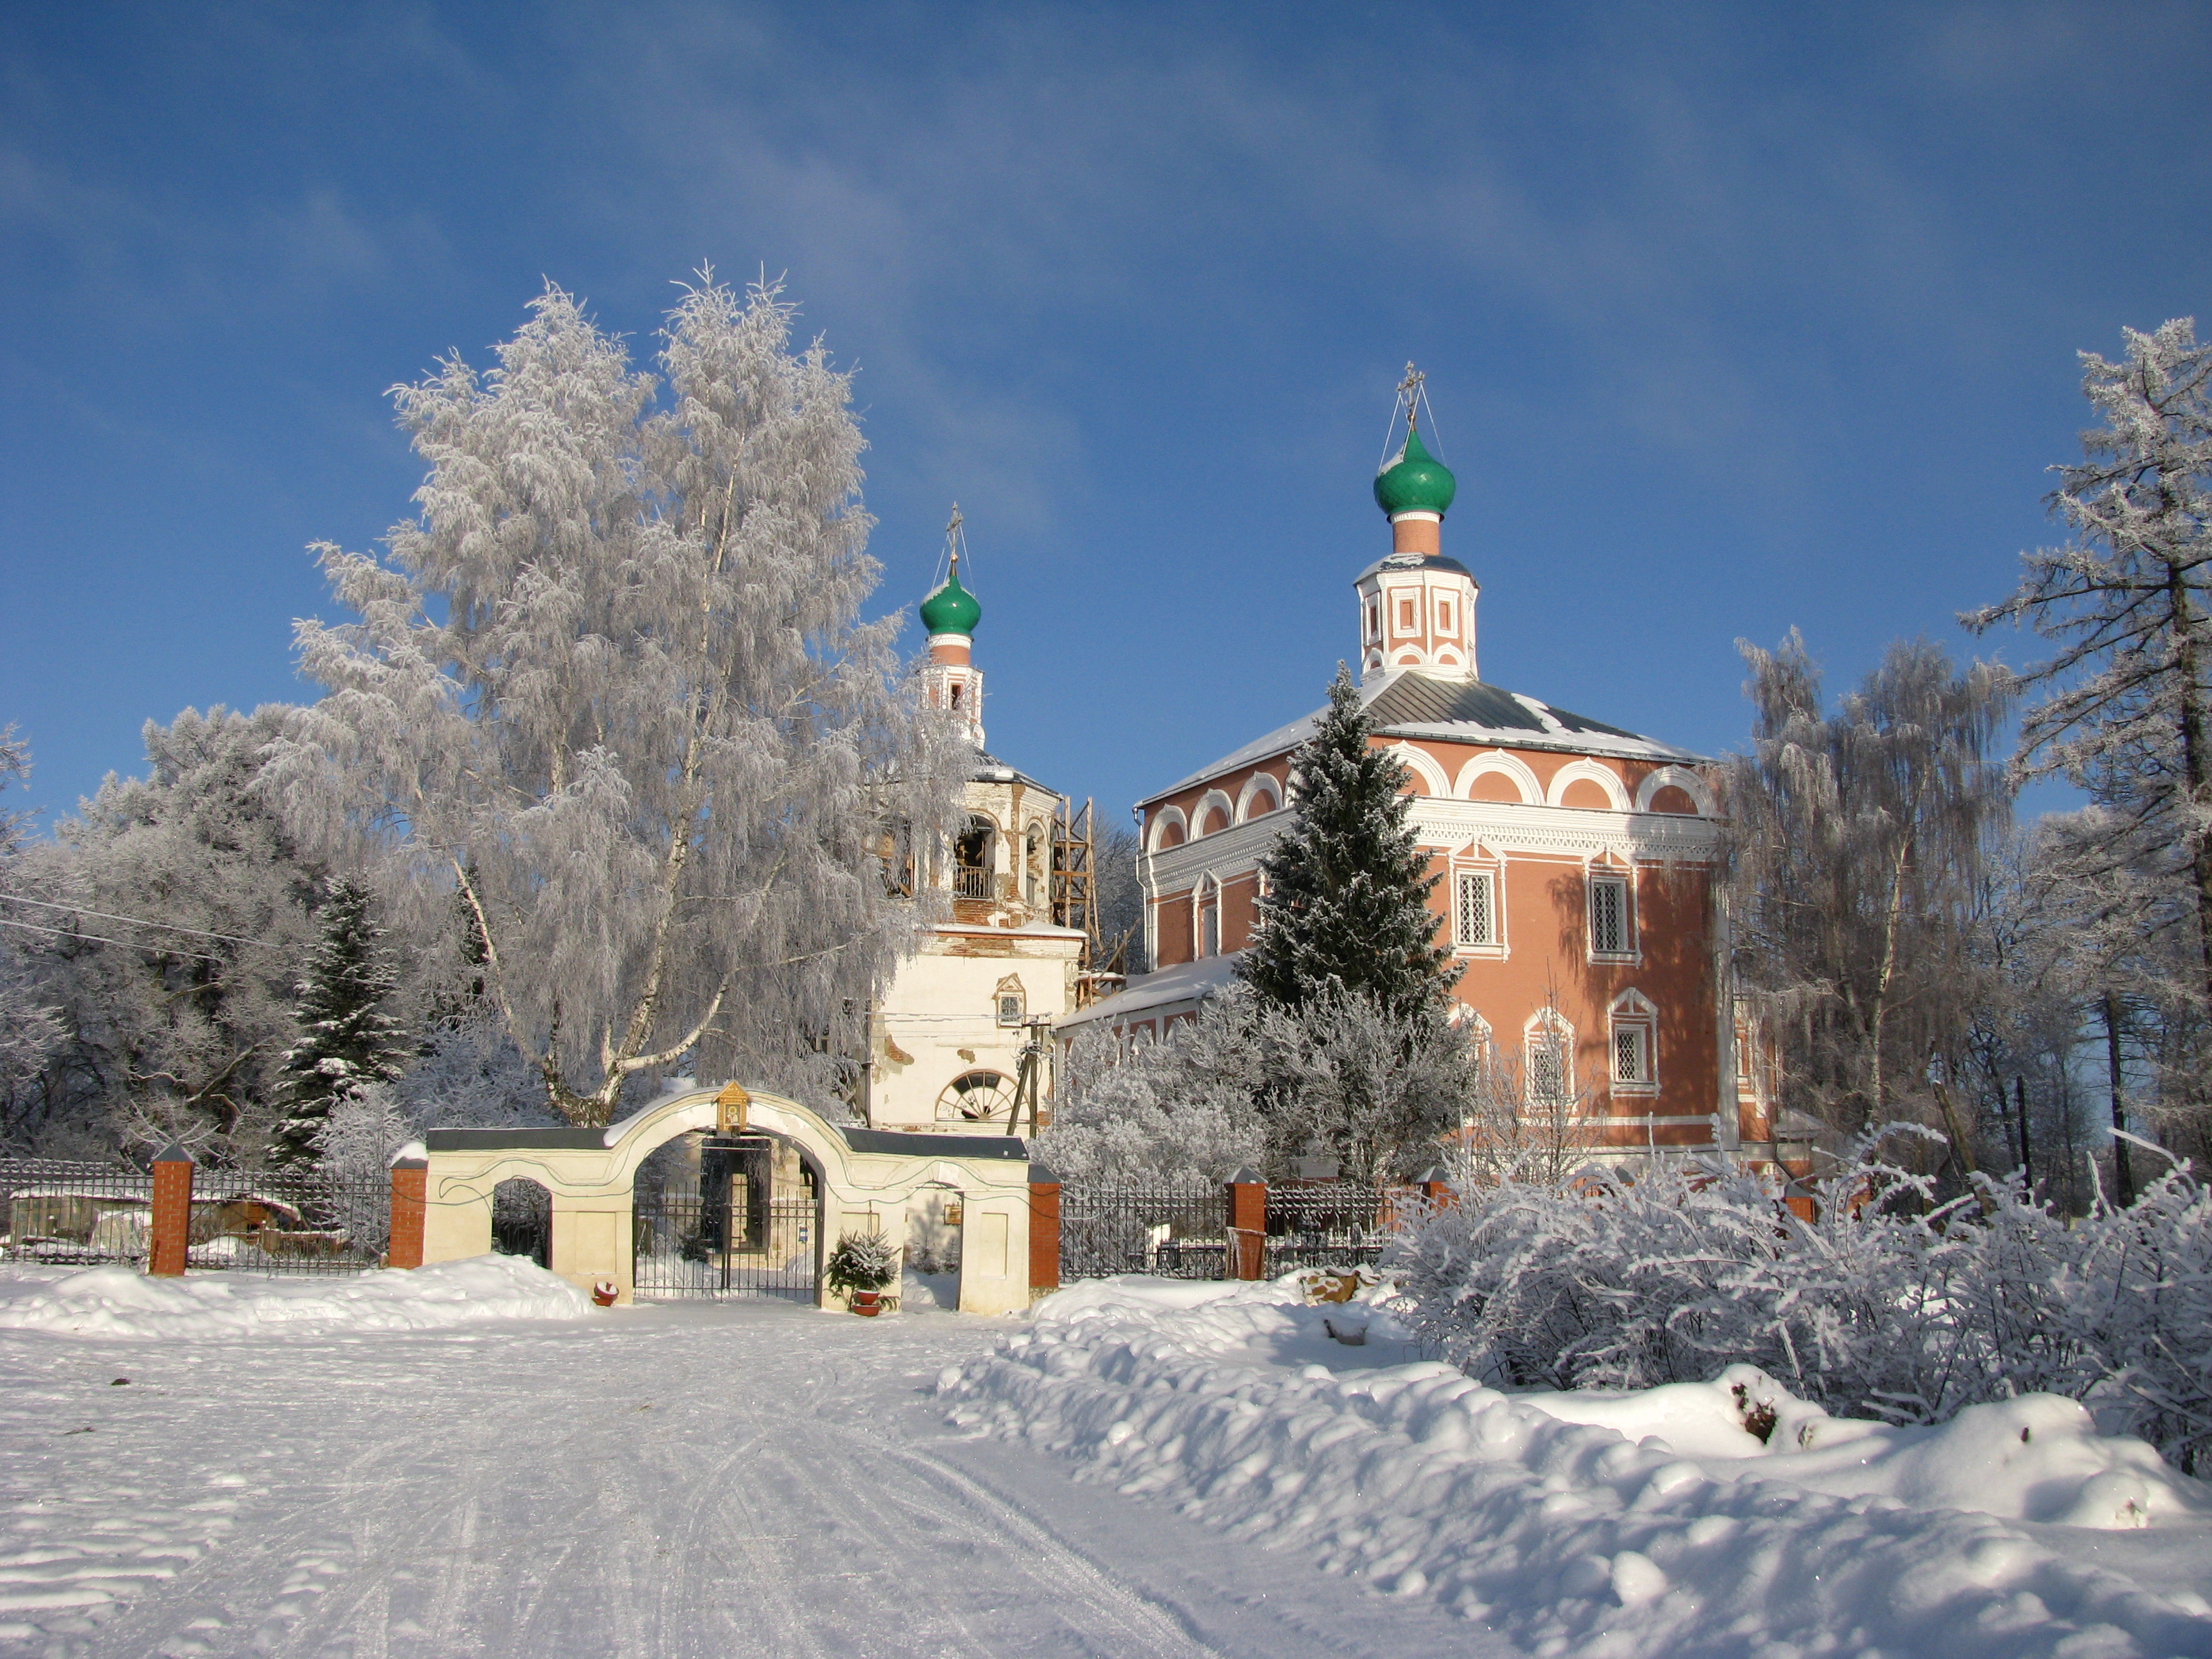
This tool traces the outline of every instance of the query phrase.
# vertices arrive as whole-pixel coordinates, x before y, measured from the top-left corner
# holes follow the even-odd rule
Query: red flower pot
[[[850,1293],[850,1310],[856,1315],[871,1317],[878,1316],[881,1310],[879,1292],[874,1291],[857,1290]]]

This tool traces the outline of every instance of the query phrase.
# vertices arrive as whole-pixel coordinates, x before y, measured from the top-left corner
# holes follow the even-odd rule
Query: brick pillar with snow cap
[[[1267,1188],[1261,1176],[1248,1166],[1233,1172],[1225,1186],[1229,1279],[1255,1281],[1264,1277]]]
[[[394,1156],[390,1170],[389,1237],[385,1266],[395,1269],[412,1269],[422,1266],[427,1212],[427,1148],[420,1141],[404,1145]]]
[[[192,1156],[180,1143],[172,1142],[153,1159],[147,1273],[154,1276],[182,1276],[185,1270],[190,1238],[194,1164]]]

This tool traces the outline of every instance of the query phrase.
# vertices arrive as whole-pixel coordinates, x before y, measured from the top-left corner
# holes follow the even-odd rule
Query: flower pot
[[[618,1285],[611,1280],[601,1279],[594,1283],[591,1294],[594,1304],[599,1307],[610,1307],[615,1304],[620,1294]]]
[[[851,1312],[862,1316],[878,1316],[881,1310],[879,1291],[856,1289],[850,1296]]]

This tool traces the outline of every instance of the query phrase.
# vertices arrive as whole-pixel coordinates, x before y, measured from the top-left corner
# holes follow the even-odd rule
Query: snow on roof
[[[1101,1020],[1124,1020],[1135,1018],[1150,1010],[1181,1002],[1201,1000],[1225,987],[1234,978],[1242,951],[1174,966],[1149,975],[1133,977],[1123,989],[1080,1012],[1054,1022],[1055,1031]]]
[[[1455,682],[1404,669],[1363,684],[1359,692],[1377,735],[1591,754],[1678,763],[1698,763],[1704,756],[1548,705],[1536,699],[1478,682]],[[1325,708],[1273,731],[1139,801],[1140,806],[1286,750],[1310,737]]]

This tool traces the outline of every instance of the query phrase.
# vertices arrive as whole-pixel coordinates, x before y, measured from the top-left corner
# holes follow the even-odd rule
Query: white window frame
[[[1495,864],[1455,863],[1450,868],[1451,935],[1455,952],[1468,955],[1503,955],[1504,945],[1502,869]],[[1487,937],[1476,937],[1468,927],[1468,890],[1478,885],[1486,891]]]
[[[1607,1057],[1611,1091],[1616,1094],[1656,1095],[1659,1087],[1658,1019],[1656,1006],[1632,988],[1620,994],[1610,1005]],[[1623,1040],[1633,1041],[1640,1063],[1634,1075],[1623,1076],[1621,1056]]]
[[[1540,1106],[1536,1057],[1540,1049],[1548,1048],[1559,1056],[1560,1102],[1571,1109],[1577,1097],[1575,1085],[1575,1032],[1571,1024],[1554,1010],[1547,1009],[1532,1015],[1524,1026],[1522,1035],[1523,1091],[1529,1106]]]
[[[1586,875],[1586,942],[1591,961],[1636,962],[1640,959],[1636,919],[1634,872],[1609,866],[1592,866]],[[1601,948],[1599,934],[1600,905],[1599,891],[1602,886],[1619,890],[1620,938],[1616,948]]]
[[[1193,940],[1194,961],[1204,961],[1220,955],[1222,893],[1221,884],[1210,873],[1202,876],[1193,891]],[[1209,916],[1212,923],[1212,939],[1207,939]]]

